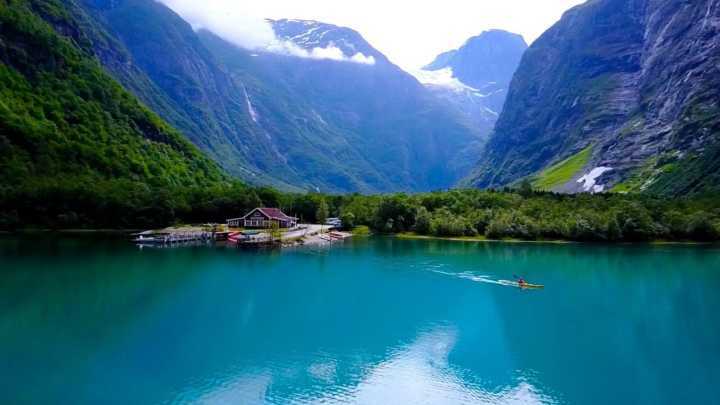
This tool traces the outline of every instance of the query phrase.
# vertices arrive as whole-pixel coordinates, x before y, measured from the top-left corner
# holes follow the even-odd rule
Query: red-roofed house
[[[278,224],[280,228],[291,228],[297,226],[297,218],[293,217],[287,215],[277,208],[256,208],[242,218],[230,219],[227,220],[228,227],[261,228],[271,228],[274,221]]]

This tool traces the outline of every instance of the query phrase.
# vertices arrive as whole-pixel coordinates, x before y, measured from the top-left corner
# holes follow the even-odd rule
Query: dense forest
[[[122,215],[127,206],[163,206],[161,189],[191,189],[195,187],[231,187],[229,177],[178,132],[145,107],[104,72],[95,59],[83,51],[84,37],[61,36],[38,15],[44,15],[69,33],[78,33],[76,22],[56,0],[10,1],[0,0],[0,203],[2,210],[0,221],[6,229],[27,223],[46,226],[101,225],[123,225],[102,217]]]
[[[595,194],[568,195],[524,190],[485,191],[473,189],[464,189],[412,195],[399,194],[383,196],[368,196],[356,195],[327,197],[318,195],[290,196],[283,205],[290,211],[307,219],[313,219],[313,210],[324,199],[329,204],[331,214],[339,216],[348,228],[363,224],[380,233],[394,233],[413,232],[417,234],[441,237],[486,237],[492,239],[595,241],[600,242],[670,240],[714,241],[720,239],[720,200],[712,196],[672,200],[647,195]]]
[[[209,187],[148,188],[131,182],[113,182],[70,183],[2,195],[0,202],[0,227],[7,230],[30,227],[45,228],[149,228],[181,223],[223,223],[227,218],[240,216],[257,206],[279,207],[307,222],[314,222],[321,206],[327,206],[330,216],[339,216],[348,230],[363,224],[378,233],[406,233],[443,237],[483,237],[498,239],[596,241],[601,242],[671,240],[720,241],[720,199],[714,196],[673,199],[637,194],[588,194],[568,195],[534,191],[529,189],[500,191],[467,189],[418,194],[360,195],[287,194],[270,188],[252,188],[239,183]]]

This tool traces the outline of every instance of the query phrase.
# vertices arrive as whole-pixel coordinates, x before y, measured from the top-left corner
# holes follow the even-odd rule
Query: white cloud
[[[358,53],[351,55],[345,55],[342,50],[332,44],[325,47],[316,47],[309,50],[300,47],[292,42],[279,39],[275,34],[271,24],[264,18],[245,12],[241,4],[220,0],[211,0],[200,3],[193,0],[158,0],[171,8],[193,26],[195,30],[206,29],[236,45],[250,50],[262,50],[270,52],[311,59],[340,61],[371,65],[375,65],[375,57]]]
[[[240,2],[236,2],[224,0],[208,0],[204,1],[190,0],[158,0],[172,9],[192,25],[195,30],[204,28],[239,46],[250,49],[260,48],[275,41],[275,35],[270,24],[262,18],[247,12]]]
[[[440,70],[431,71],[419,69],[414,69],[409,71],[420,83],[446,87],[458,91],[468,91],[477,92],[478,90],[466,85],[455,77],[452,68],[448,67]]]
[[[351,61],[358,63],[373,65],[375,64],[375,58],[372,56],[367,56],[361,53],[356,53],[353,57],[352,55]]]
[[[352,56],[345,55],[341,49],[332,44],[325,47],[317,47],[307,50],[299,46],[292,42],[274,39],[271,43],[255,48],[274,53],[304,58],[323,60],[330,60],[357,63],[371,65],[375,65],[375,58],[372,56],[367,56],[361,53],[357,53]]]
[[[329,46],[326,48],[315,48],[310,52],[310,56],[314,58],[321,59],[341,60],[345,58],[344,53],[338,48],[333,46]]]
[[[274,37],[271,27],[263,19],[297,18],[315,20],[350,27],[360,32],[370,43],[396,63],[409,70],[429,63],[440,52],[457,48],[469,38],[487,29],[498,28],[521,34],[530,43],[560,18],[564,11],[585,0],[445,0],[440,7],[437,2],[428,1],[348,0],[266,0],[260,1],[238,0],[160,0],[175,10],[196,27],[205,27],[232,42],[251,49],[271,42]]]
[[[315,59],[322,59],[349,62],[372,65],[376,64],[374,56],[367,56],[359,52],[350,57],[346,56],[341,49],[331,44],[324,48],[316,47],[309,51],[299,48],[303,53],[296,56],[305,57]]]

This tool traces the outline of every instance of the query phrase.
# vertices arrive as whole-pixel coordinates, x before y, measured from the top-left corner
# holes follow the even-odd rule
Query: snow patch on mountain
[[[289,42],[290,41],[297,44],[312,44],[319,42],[316,40],[312,39],[313,34],[322,27],[317,26],[313,26],[305,32],[289,38]]]
[[[500,116],[499,115],[498,113],[487,107],[486,108],[485,106],[484,111],[496,117]]]
[[[597,179],[605,173],[609,171],[614,170],[610,167],[599,166],[593,169],[588,173],[583,176],[577,180],[577,183],[581,183],[582,187],[585,192],[598,193],[604,191],[604,186],[597,184]]]

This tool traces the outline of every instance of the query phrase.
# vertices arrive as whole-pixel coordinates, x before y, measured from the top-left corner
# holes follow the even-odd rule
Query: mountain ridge
[[[486,140],[492,131],[504,104],[509,83],[527,46],[522,36],[502,30],[488,30],[470,38],[459,48],[441,53],[433,61],[414,74],[436,97],[460,113],[468,124],[476,127]]]
[[[479,146],[477,131],[465,123],[458,113],[434,99],[416,80],[398,68],[353,30],[329,24],[296,20],[278,20],[272,23],[279,39],[275,49],[243,49],[202,31],[195,31],[175,13],[160,3],[141,0],[82,0],[81,4],[112,32],[130,56],[121,60],[103,59],[104,66],[128,88],[186,135],[232,174],[255,184],[273,184],[287,190],[302,191],[355,192],[418,191],[449,187],[470,171]],[[314,31],[323,32],[322,42],[310,43]],[[128,65],[140,72],[130,75]]]
[[[528,46],[521,35],[498,29],[491,29],[470,38],[459,48],[442,53],[432,62],[424,67],[423,70],[434,71],[445,69],[450,69],[453,76],[466,85],[492,97],[496,93],[503,93],[491,100],[492,109],[499,113],[502,109],[507,89],[524,53]]]
[[[296,114],[321,133],[333,132],[334,136],[318,138],[312,134],[307,134],[308,144],[326,155],[340,153],[346,157],[344,163],[366,168],[343,181],[359,182],[347,191],[404,191],[427,190],[449,187],[470,168],[473,154],[457,157],[466,149],[479,148],[475,131],[461,123],[459,116],[434,98],[416,79],[399,68],[360,37],[360,42],[350,42],[349,38],[360,36],[355,30],[314,21],[300,20],[277,20],[277,35],[281,40],[300,39],[296,45],[307,51],[337,48],[342,51],[342,59],[330,58],[302,57],[275,52],[247,51],[206,32],[200,34],[206,44],[236,75],[252,85],[248,87],[250,95],[267,112],[259,115],[273,115],[272,110],[278,111],[278,99],[292,98]],[[358,63],[349,59],[358,53],[375,59],[375,63]],[[276,99],[267,96],[284,91],[286,96]],[[312,35],[323,38],[319,41],[312,40]]]

